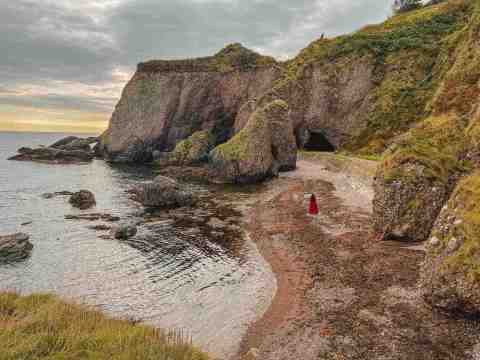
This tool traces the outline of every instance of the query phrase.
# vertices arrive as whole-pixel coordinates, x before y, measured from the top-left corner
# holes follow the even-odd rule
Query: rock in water
[[[135,190],[136,194],[136,200],[140,202],[146,207],[173,208],[191,205],[193,201],[193,194],[175,180],[162,176],[158,176],[151,182],[142,184]]]
[[[245,128],[241,131],[228,142],[219,146],[210,153],[210,161],[222,180],[233,183],[252,183],[261,181],[270,176],[277,175],[279,171],[293,170],[296,166],[297,152],[296,141],[292,126],[289,120],[289,107],[283,100],[275,100],[257,111],[251,116]]]
[[[136,226],[127,224],[123,224],[112,228],[111,233],[114,238],[120,240],[127,240],[132,237],[136,235],[137,231],[137,230]]]
[[[82,210],[88,209],[96,205],[96,202],[95,197],[93,193],[87,190],[82,190],[76,193],[75,193],[71,196],[69,201],[71,205],[78,208]]]
[[[426,258],[422,265],[420,285],[425,300],[433,306],[454,313],[464,313],[470,315],[480,315],[480,309],[480,170],[464,179],[459,183],[448,203],[442,210],[433,228],[431,238],[427,246]]]
[[[51,163],[68,163],[89,162],[93,160],[93,153],[80,150],[63,150],[55,148],[45,147],[35,148],[37,149],[26,148],[22,148],[18,150],[19,154],[8,159],[10,160],[23,161],[31,161]]]
[[[0,262],[10,262],[15,261],[22,260],[28,257],[33,249],[33,245],[29,241],[29,235],[22,233],[18,233],[12,235],[0,236]]]
[[[77,136],[69,136],[59,140],[51,145],[49,146],[52,148],[59,148],[66,145],[71,143],[76,140],[79,139]]]

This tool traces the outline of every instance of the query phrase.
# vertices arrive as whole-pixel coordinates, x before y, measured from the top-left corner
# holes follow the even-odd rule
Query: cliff
[[[297,145],[303,146],[312,134],[321,133],[335,149],[362,155],[383,155],[375,181],[374,228],[384,238],[405,241],[423,241],[430,238],[421,284],[425,296],[433,306],[480,313],[480,290],[477,284],[480,265],[480,222],[476,204],[480,202],[478,187],[478,168],[480,164],[480,0],[450,0],[392,17],[382,24],[365,27],[354,34],[315,41],[292,60],[280,63],[234,44],[210,58],[178,61],[153,61],[139,65],[136,74],[126,87],[113,115],[108,129],[102,138],[101,148],[109,159],[119,161],[149,161],[157,151],[171,151],[181,141],[202,130],[212,142],[201,149],[218,148],[208,155],[202,151],[191,157],[229,165],[231,178],[262,179],[274,169],[275,150],[262,147],[262,161],[252,165],[252,145],[260,139],[250,130],[262,123],[266,135],[267,127],[260,119],[269,105],[281,100],[289,110],[282,118],[288,119],[288,132],[295,131]],[[245,155],[232,151],[238,148],[245,149]],[[236,167],[244,163],[248,165],[245,169]]]
[[[102,146],[104,154],[113,161],[141,162],[152,160],[152,151],[171,151],[178,142],[201,130],[210,130],[215,133],[216,143],[223,143],[231,137],[234,120],[241,105],[267,91],[279,75],[277,63],[273,58],[261,56],[236,43],[227,47],[212,57],[189,60],[167,61],[152,61],[139,64],[136,73],[124,89],[122,96],[112,116],[109,127],[102,137]]]

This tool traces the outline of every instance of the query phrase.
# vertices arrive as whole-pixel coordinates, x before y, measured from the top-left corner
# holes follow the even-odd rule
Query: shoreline
[[[432,311],[423,301],[417,288],[418,266],[425,256],[421,248],[408,248],[392,242],[385,243],[376,241],[371,228],[371,208],[368,201],[373,194],[369,189],[369,182],[372,172],[367,163],[350,159],[345,167],[332,166],[333,156],[306,159],[302,154],[297,171],[283,175],[267,184],[248,213],[248,231],[265,259],[271,266],[278,281],[278,290],[267,312],[250,326],[242,341],[240,350],[233,359],[245,360],[314,359],[406,359],[468,359],[478,355],[480,323],[463,319],[453,319]],[[319,217],[312,217],[306,214],[309,193],[316,193],[320,211]]]

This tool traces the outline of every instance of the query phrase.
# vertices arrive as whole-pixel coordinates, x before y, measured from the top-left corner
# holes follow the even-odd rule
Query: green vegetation
[[[408,130],[411,126],[430,116],[432,110],[429,105],[449,68],[449,60],[458,43],[458,37],[463,33],[471,12],[471,6],[469,0],[455,0],[423,8],[394,16],[382,24],[368,26],[353,34],[330,39],[321,39],[312,43],[295,58],[284,64],[284,74],[272,92],[283,94],[283,89],[290,87],[292,82],[301,81],[307,69],[313,65],[323,66],[322,71],[332,73],[332,88],[336,85],[337,74],[341,74],[345,64],[358,62],[360,58],[370,63],[373,68],[375,86],[368,98],[372,104],[366,127],[361,134],[353,138],[342,146],[344,150],[366,156],[381,154],[390,144],[392,139]]]
[[[227,46],[215,55],[210,57],[182,60],[174,60],[170,61],[158,60],[149,61],[138,65],[139,72],[146,73],[152,73],[166,71],[180,71],[184,72],[193,71],[220,72],[224,73],[236,70],[244,71],[261,67],[276,65],[276,60],[271,57],[261,55],[242,46],[241,44],[236,43]]]
[[[466,279],[470,281],[480,281],[480,171],[476,171],[471,175],[462,180],[458,185],[449,203],[449,209],[456,209],[455,217],[461,221],[454,226],[448,235],[444,239],[444,246],[446,246],[448,241],[453,237],[464,240],[463,244],[459,250],[449,257],[446,263],[447,266],[452,266],[455,271],[460,271],[466,274]]]
[[[266,106],[266,108],[258,110],[252,115],[243,129],[229,141],[215,148],[214,153],[219,157],[227,161],[244,159],[247,155],[258,151],[260,153],[261,147],[266,145],[270,146],[270,144],[266,144],[264,137],[268,132],[269,125],[267,121],[265,112],[272,106],[288,106],[284,101],[278,100]]]
[[[458,161],[460,154],[466,150],[467,143],[465,140],[464,131],[465,125],[457,116],[439,116],[430,118],[411,130],[386,153],[383,159],[382,168],[386,183],[403,178],[411,178],[418,175],[414,172],[401,166],[405,164],[414,164],[423,165],[425,168],[422,176],[433,183],[438,181],[444,184],[448,182],[449,178],[454,172],[463,170],[464,163]]]
[[[179,360],[207,360],[207,356],[193,348],[187,341],[177,334],[166,334],[159,330],[150,327],[137,325],[131,322],[111,319],[96,311],[89,310],[84,307],[65,303],[50,295],[35,295],[22,297],[14,293],[0,293],[0,360],[31,359],[59,360],[64,359],[109,359],[128,360],[132,359]]]
[[[178,163],[191,163],[200,162],[207,159],[208,154],[215,144],[215,140],[212,134],[208,131],[200,131],[195,133],[188,138],[178,143],[171,155],[173,160]]]

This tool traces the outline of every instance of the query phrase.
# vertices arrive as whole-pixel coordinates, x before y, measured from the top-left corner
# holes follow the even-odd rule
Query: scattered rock
[[[33,247],[29,240],[29,235],[22,233],[16,233],[16,234],[4,236],[0,236],[0,262],[9,262],[21,260],[27,258],[30,254]]]
[[[91,214],[70,215],[65,215],[65,219],[70,220],[77,220],[96,221],[101,220],[109,222],[116,222],[120,221],[120,217],[111,215],[112,214],[94,213],[89,213]]]
[[[129,224],[122,224],[111,229],[111,234],[115,239],[122,240],[127,240],[132,237],[136,235],[137,231],[137,230],[136,226]]]
[[[96,205],[96,202],[95,197],[93,193],[87,190],[80,190],[79,192],[75,193],[71,196],[69,201],[71,205],[78,208],[82,210],[88,209]]]
[[[45,193],[40,196],[45,199],[51,199],[57,196],[71,196],[75,193],[68,191],[62,191],[58,192],[50,193]]]
[[[145,207],[162,208],[173,208],[191,205],[193,202],[193,194],[176,181],[172,179],[162,176],[158,176],[151,182],[140,184],[134,191],[136,200],[142,203]]]

